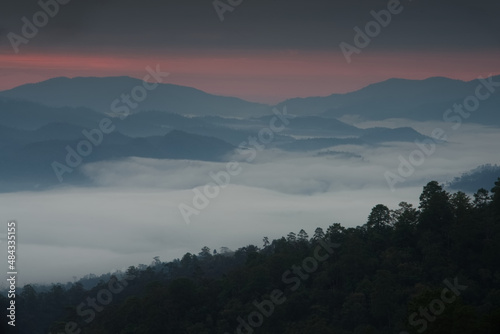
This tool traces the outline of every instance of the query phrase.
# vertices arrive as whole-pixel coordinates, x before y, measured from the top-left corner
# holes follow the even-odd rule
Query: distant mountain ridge
[[[159,86],[137,111],[124,118],[113,117],[107,108],[113,99],[130,90],[132,86],[142,84],[141,80],[125,77],[108,78],[57,78],[37,84],[25,85],[0,93],[0,192],[43,188],[57,186],[59,182],[51,166],[53,162],[65,160],[68,145],[73,148],[82,140],[88,140],[83,135],[84,130],[96,129],[104,118],[110,118],[114,128],[81,164],[134,157],[158,159],[180,159],[214,161],[225,161],[235,148],[261,135],[263,129],[270,129],[276,116],[272,114],[272,107],[234,98],[214,96],[192,88],[167,84]],[[286,104],[278,105],[278,110],[292,114],[264,148],[304,153],[312,156],[332,152],[332,148],[345,145],[373,147],[390,142],[411,142],[428,138],[409,127],[391,128],[380,127],[363,129],[340,121],[337,116],[352,113],[368,119],[391,117],[404,117],[427,120],[442,117],[444,111],[476,88],[478,81],[465,82],[443,78],[433,78],[419,81],[413,80],[392,79],[349,94],[288,100]],[[488,121],[488,125],[500,125],[498,93],[481,102],[481,109],[470,116],[470,122]],[[66,174],[64,182],[70,184],[90,184],[89,180],[77,168],[70,174]],[[349,155],[330,155],[341,160]],[[500,82],[500,75],[492,80]]]
[[[480,80],[463,81],[441,77],[433,77],[424,80],[392,79],[372,84],[353,92],[319,97],[295,98],[286,100],[274,106],[281,110],[286,105],[290,114],[301,116],[317,116],[337,118],[347,115],[357,115],[368,120],[381,120],[389,118],[405,118],[423,121],[428,120],[441,120],[445,111],[456,103],[463,103],[464,99],[474,94],[477,86],[481,84]],[[111,104],[123,94],[129,94],[134,87],[142,84],[141,80],[129,77],[121,77],[79,77],[73,78],[59,77],[33,84],[25,84],[12,89],[0,92],[0,97],[29,101],[47,106],[58,107],[87,108],[102,113],[110,113]],[[133,113],[150,110],[165,111],[183,115],[237,117],[257,117],[270,114],[273,106],[245,101],[239,98],[213,95],[194,88],[166,83],[149,92],[146,99],[139,102]],[[495,112],[500,106],[500,86],[496,91],[480,104],[481,112],[474,115],[468,120],[472,122],[500,125],[500,113]],[[492,77],[493,83],[500,83],[500,74]]]
[[[235,148],[257,134],[269,124],[269,116],[248,120],[230,120],[213,117],[189,117],[157,111],[150,111],[132,115],[122,120],[118,118],[113,118],[114,132],[104,135],[101,143],[93,147],[91,154],[82,161],[83,164],[100,161],[105,161],[135,157],[158,159],[179,159],[213,161],[226,161]],[[58,177],[54,172],[52,165],[54,161],[64,164],[68,154],[67,147],[75,149],[80,142],[88,140],[82,132],[95,129],[101,120],[107,116],[85,109],[59,108],[44,107],[37,111],[36,105],[24,104],[36,109],[17,113],[18,102],[14,102],[13,110],[0,109],[0,192],[41,189],[59,185]],[[277,148],[285,151],[306,152],[316,151],[346,144],[359,145],[378,145],[385,142],[421,140],[425,137],[411,128],[375,128],[361,129],[333,119],[325,119],[318,117],[294,117],[282,133],[277,133],[273,141],[265,148]],[[64,175],[64,184],[90,185],[91,181],[77,169]],[[24,126],[24,117],[31,121],[29,126]]]
[[[77,108],[82,107],[92,109],[101,113],[112,113],[112,104],[117,98],[120,102],[117,106],[127,105],[121,99],[122,94],[130,95],[135,86],[142,86],[143,80],[124,76],[121,77],[78,77],[74,78],[58,77],[37,83],[22,85],[12,89],[0,92],[0,97],[25,100],[53,107],[70,107]],[[262,104],[245,101],[239,98],[213,95],[194,88],[165,83],[160,83],[157,87],[147,92],[147,96],[141,101],[131,101],[138,106],[128,108],[133,112],[152,110],[166,111],[180,114],[201,116],[214,114],[228,116],[262,115],[268,112],[269,106]]]
[[[79,143],[87,139],[81,132],[79,127],[62,123],[52,123],[34,131],[21,130],[0,126],[0,193],[21,190],[33,190],[56,186],[60,183],[53,167],[53,162],[57,162],[63,165],[67,164],[68,147],[76,152]],[[114,160],[135,157],[158,159],[181,159],[211,161],[226,161],[225,156],[233,151],[235,147],[217,138],[196,135],[177,130],[174,130],[163,136],[154,136],[139,138],[132,138],[115,131],[102,138],[102,142],[92,148],[91,154],[84,156],[83,163]],[[90,184],[90,180],[77,169],[65,174],[63,180],[65,184]]]
[[[421,121],[436,120],[443,120],[443,113],[457,103],[462,104],[466,98],[476,93],[477,86],[481,84],[481,80],[473,80],[468,82],[440,77],[434,77],[423,80],[391,79],[370,85],[359,90],[344,94],[334,94],[324,97],[294,98],[279,103],[277,107],[287,106],[289,113],[297,115],[319,115],[325,117],[339,118],[345,115],[358,115],[365,120],[382,120],[390,118],[404,118]],[[500,113],[497,112],[500,107],[500,87],[497,87],[494,93],[480,104],[480,111],[470,117],[468,121],[478,123],[500,125]],[[500,75],[491,77],[493,82],[500,84]],[[484,92],[488,92],[485,87]]]
[[[487,165],[482,165],[462,174],[461,176],[455,178],[451,181],[446,184],[448,188],[467,192],[472,193],[476,192],[479,188],[484,188],[489,191],[491,186],[500,176],[500,166],[495,164],[494,165],[486,164]]]

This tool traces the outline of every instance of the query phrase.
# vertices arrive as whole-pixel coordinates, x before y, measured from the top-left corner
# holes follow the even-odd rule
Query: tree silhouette
[[[295,242],[296,242],[297,238],[295,233],[294,232],[290,232],[287,236],[287,241],[292,243]]]
[[[268,237],[267,236],[263,238],[263,244],[264,242],[263,247],[265,248],[269,246],[270,244]]]
[[[488,205],[488,204],[491,200],[491,198],[487,189],[481,188],[475,193],[474,194],[474,199],[473,203],[476,208],[483,208]]]
[[[315,229],[314,234],[312,239],[317,242],[317,241],[321,240],[325,238],[325,234],[322,228],[319,227]]]
[[[298,234],[297,237],[298,241],[303,242],[307,242],[309,237],[308,238],[308,234],[304,231],[306,230],[301,229]]]
[[[379,204],[374,207],[369,215],[367,223],[367,227],[370,228],[380,229],[384,228],[389,225],[390,225],[391,221],[391,213],[388,207],[384,205],[380,204]]]
[[[210,257],[211,255],[211,249],[209,247],[205,246],[201,249],[201,252],[199,254],[200,257],[203,258]]]

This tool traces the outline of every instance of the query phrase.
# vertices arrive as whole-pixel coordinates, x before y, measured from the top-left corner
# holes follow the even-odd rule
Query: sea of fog
[[[314,153],[292,153],[275,150],[261,151],[252,163],[239,161],[240,172],[232,177],[228,186],[219,189],[204,207],[190,216],[189,225],[179,210],[181,203],[193,207],[194,188],[203,191],[205,185],[213,181],[210,175],[227,169],[226,163],[177,160],[161,160],[133,158],[112,162],[102,162],[85,165],[82,170],[93,180],[95,186],[86,188],[64,187],[46,191],[8,193],[0,194],[0,209],[3,219],[14,219],[18,221],[17,238],[18,287],[30,283],[66,282],[90,273],[102,274],[142,263],[150,264],[157,255],[163,262],[181,257],[187,252],[198,253],[204,245],[217,250],[222,246],[234,249],[251,244],[262,246],[262,237],[278,238],[292,231],[296,233],[302,228],[312,236],[315,227],[326,228],[335,222],[348,227],[364,224],[373,206],[380,203],[395,209],[400,201],[405,201],[418,206],[418,198],[424,185],[431,180],[444,182],[484,163],[498,163],[498,146],[500,135],[499,129],[465,123],[457,130],[451,129],[449,124],[412,122],[399,120],[390,120],[383,122],[359,123],[356,126],[411,126],[427,136],[437,127],[444,129],[447,135],[447,142],[437,145],[434,153],[425,157],[425,161],[391,191],[384,176],[387,170],[397,173],[400,155],[406,159],[418,147],[413,143],[389,143],[376,147],[357,146],[335,147],[329,150],[356,153],[351,157],[333,154],[318,156]],[[6,221],[0,232],[1,247],[6,248]],[[7,272],[6,262],[2,261],[1,271]]]

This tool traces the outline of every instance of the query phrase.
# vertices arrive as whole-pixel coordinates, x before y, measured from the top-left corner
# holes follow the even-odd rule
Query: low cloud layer
[[[291,231],[298,232],[302,227],[311,235],[317,226],[326,228],[336,221],[351,226],[364,223],[371,207],[380,202],[396,205],[400,197],[417,198],[420,188],[406,189],[397,196],[386,192],[385,199],[378,189],[365,189],[362,193],[355,191],[327,193],[311,196],[289,195],[252,187],[234,185],[229,187],[188,225],[183,221],[178,209],[179,201],[191,201],[192,190],[174,191],[128,188],[76,189],[38,193],[0,194],[0,210],[8,217],[16,218],[18,222],[18,261],[20,285],[32,282],[71,281],[73,276],[79,277],[89,273],[103,273],[141,263],[149,264],[155,255],[166,261],[180,257],[187,252],[198,253],[204,245],[217,249],[223,246],[235,249],[251,243],[261,246],[263,236],[278,238]]]

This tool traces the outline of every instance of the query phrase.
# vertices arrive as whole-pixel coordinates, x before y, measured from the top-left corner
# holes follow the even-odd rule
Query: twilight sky
[[[0,13],[0,90],[11,88],[24,83],[35,82],[58,76],[103,76],[126,75],[141,78],[145,75],[145,67],[161,64],[162,70],[170,72],[169,82],[198,88],[211,93],[236,96],[257,102],[274,103],[290,97],[326,95],[351,91],[375,82],[394,77],[421,79],[433,76],[443,76],[465,80],[500,72],[500,2],[492,0],[459,1],[401,0],[399,11],[359,54],[353,54],[351,64],[347,63],[339,47],[341,41],[354,45],[355,26],[365,29],[366,24],[374,19],[369,12],[387,9],[388,0],[314,0],[306,1],[284,0],[244,0],[231,11],[226,11],[222,23],[211,0],[166,1],[152,0],[71,0],[59,9],[27,44],[20,44],[18,53],[14,52],[8,37],[10,31],[22,37],[23,16],[33,23],[33,15],[42,9],[36,0],[5,0]],[[41,0],[50,4],[56,0]]]

